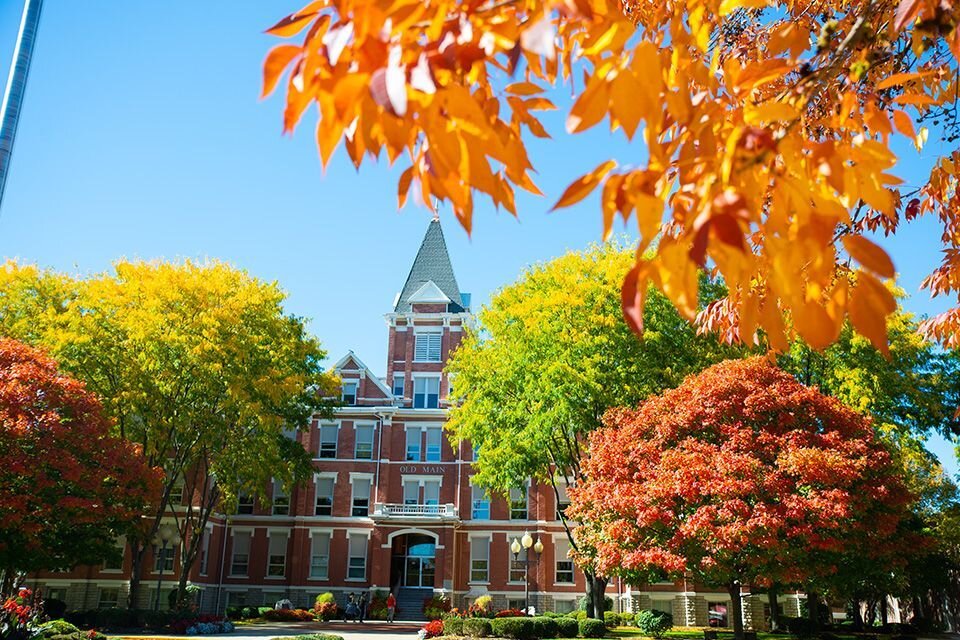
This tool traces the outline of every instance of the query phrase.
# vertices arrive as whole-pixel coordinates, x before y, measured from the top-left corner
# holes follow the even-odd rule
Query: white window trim
[[[354,444],[353,455],[355,460],[367,461],[371,461],[375,460],[375,447],[377,435],[376,422],[372,421],[368,422],[362,421],[355,421],[353,425],[354,431]],[[370,458],[357,458],[357,446],[358,442],[357,435],[359,428],[367,428],[369,427],[371,431],[370,446]]]

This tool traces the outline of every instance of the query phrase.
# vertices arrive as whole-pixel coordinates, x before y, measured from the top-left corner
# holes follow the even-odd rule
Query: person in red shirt
[[[387,609],[387,620],[389,623],[393,623],[396,609],[396,599],[392,591],[388,596],[386,601]]]

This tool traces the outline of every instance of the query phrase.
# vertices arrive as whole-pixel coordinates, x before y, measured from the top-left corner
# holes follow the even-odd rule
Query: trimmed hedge
[[[585,638],[603,638],[606,634],[607,629],[605,623],[601,620],[590,618],[579,621],[579,635]]]
[[[603,618],[605,626],[609,629],[616,628],[620,623],[620,618],[619,614],[611,611],[605,611]]]
[[[535,630],[533,619],[525,617],[507,617],[503,618],[497,618],[491,621],[493,635],[500,637],[509,638],[516,640],[536,640],[537,636]]]
[[[444,633],[447,635],[463,635],[464,631],[464,619],[454,616],[449,616],[443,619],[444,627]]]
[[[531,617],[535,637],[543,639],[548,638],[556,638],[558,635],[558,626],[555,620],[544,616]]]
[[[462,631],[464,635],[476,638],[484,638],[492,635],[492,626],[490,620],[483,618],[468,618],[463,620]]]
[[[560,617],[555,619],[558,630],[557,637],[564,638],[574,638],[578,635],[579,629],[578,621],[574,619],[566,617]]]

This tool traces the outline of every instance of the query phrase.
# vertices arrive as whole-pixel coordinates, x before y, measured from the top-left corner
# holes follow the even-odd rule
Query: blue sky
[[[46,0],[11,170],[0,216],[0,255],[66,271],[86,273],[106,269],[116,258],[218,258],[232,263],[263,279],[278,281],[289,294],[289,311],[312,319],[310,326],[335,360],[351,348],[378,374],[385,371],[386,329],[383,319],[404,280],[431,215],[411,203],[401,213],[396,210],[395,179],[404,166],[366,165],[358,175],[341,149],[323,176],[313,141],[314,114],[309,113],[293,138],[280,136],[281,96],[259,101],[262,58],[276,39],[261,33],[281,16],[299,7],[300,0],[211,0],[167,3]],[[475,306],[488,300],[495,289],[514,280],[523,267],[600,239],[601,223],[596,197],[558,213],[546,213],[568,182],[612,156],[628,162],[642,161],[642,150],[600,126],[584,135],[566,137],[559,113],[546,123],[555,140],[532,142],[531,155],[547,198],[518,196],[519,221],[481,200],[470,239],[444,210],[445,234],[461,289],[473,293]],[[946,307],[917,290],[920,280],[938,261],[937,227],[922,222],[881,243],[890,250],[910,298],[905,305],[920,315]],[[20,18],[21,0],[0,1],[0,81],[4,84]],[[929,165],[924,156],[906,153],[902,173],[911,182],[919,182]],[[935,447],[953,472],[958,468],[950,447],[940,441]],[[570,101],[561,89],[555,96],[563,109]]]

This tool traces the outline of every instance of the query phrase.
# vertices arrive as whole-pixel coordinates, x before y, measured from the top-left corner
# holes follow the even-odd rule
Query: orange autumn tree
[[[568,133],[580,133],[608,119],[610,128],[643,140],[647,153],[639,166],[621,167],[608,160],[570,185],[555,207],[572,205],[600,186],[605,235],[618,217],[636,222],[640,234],[636,265],[623,284],[623,306],[628,321],[640,331],[644,294],[651,284],[662,290],[689,320],[697,314],[697,270],[710,268],[725,279],[731,295],[699,318],[702,326],[751,343],[761,328],[770,346],[782,350],[796,333],[816,349],[833,343],[847,318],[880,349],[886,350],[885,318],[897,305],[882,280],[896,275],[888,254],[867,236],[874,231],[896,233],[903,223],[926,214],[942,222],[943,260],[923,284],[933,295],[954,296],[960,292],[960,203],[956,191],[960,154],[951,144],[958,139],[957,100],[958,6],[947,0],[316,0],[279,21],[268,33],[294,40],[271,49],[264,63],[264,96],[285,77],[284,131],[292,132],[311,103],[318,107],[317,144],[325,166],[341,142],[357,168],[367,158],[405,159],[398,190],[401,207],[412,188],[427,206],[446,201],[469,233],[477,194],[516,215],[515,188],[539,194],[524,138],[548,136],[538,115],[555,107],[545,89],[565,81],[576,96],[565,123]],[[894,147],[921,146],[931,134],[949,145],[921,186],[903,186]],[[922,333],[951,347],[960,347],[960,307],[924,322]]]
[[[148,468],[138,446],[110,434],[110,424],[97,398],[80,382],[60,372],[55,362],[41,351],[12,339],[0,337],[0,594],[7,593],[25,573],[40,570],[62,570],[80,564],[95,564],[116,554],[116,538],[137,531],[138,522],[159,489],[160,471]]]
[[[792,584],[809,586],[827,584],[843,558],[852,556],[888,572],[904,561],[905,551],[918,543],[906,534],[912,498],[887,450],[874,434],[870,420],[773,366],[762,357],[722,362],[686,379],[679,387],[647,400],[637,409],[611,409],[604,418],[605,427],[592,433],[581,484],[570,492],[570,517],[583,523],[577,530],[580,563],[606,575],[623,576],[630,584],[643,584],[655,575],[688,576],[703,584],[726,586],[732,599],[731,619],[738,639],[743,637],[740,585]]]

